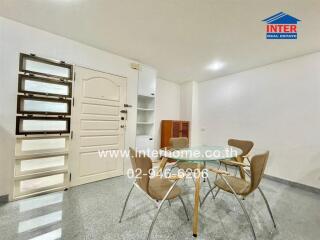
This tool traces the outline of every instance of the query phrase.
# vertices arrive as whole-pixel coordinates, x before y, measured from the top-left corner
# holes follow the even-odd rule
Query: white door
[[[124,150],[125,123],[126,115],[120,112],[123,108],[126,100],[126,78],[121,77],[81,67],[76,67],[75,70],[76,77],[74,85],[74,103],[73,114],[71,127],[73,132],[71,152],[70,170],[71,176],[71,186],[79,185],[112,177],[123,175],[123,159],[121,156],[115,157],[108,155],[100,157],[99,151],[118,150]]]

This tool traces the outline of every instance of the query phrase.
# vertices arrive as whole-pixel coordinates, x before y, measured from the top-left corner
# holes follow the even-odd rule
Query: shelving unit
[[[154,109],[142,108],[137,108],[138,111],[154,111]]]
[[[150,150],[150,151],[154,149],[154,124],[155,119],[154,117],[155,107],[156,75],[156,71],[152,68],[141,64],[139,71],[138,91],[137,110],[137,118],[136,141],[136,149],[145,151]]]

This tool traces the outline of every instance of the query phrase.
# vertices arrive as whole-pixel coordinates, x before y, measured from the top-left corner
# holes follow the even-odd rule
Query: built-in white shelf
[[[136,150],[153,150],[155,146],[154,139],[155,112],[155,105],[156,83],[157,75],[156,70],[150,67],[143,65],[141,65],[139,69],[138,91],[137,94],[137,111],[136,146]]]
[[[153,138],[153,136],[151,135],[140,134],[140,136],[138,133],[137,137],[146,138]]]
[[[142,125],[152,125],[155,123],[151,122],[137,122],[137,124]]]
[[[139,108],[138,106],[137,110],[140,111],[154,111],[154,109],[150,108]]]
[[[154,99],[155,97],[155,95],[144,95],[138,94],[138,97],[141,98],[145,98]]]

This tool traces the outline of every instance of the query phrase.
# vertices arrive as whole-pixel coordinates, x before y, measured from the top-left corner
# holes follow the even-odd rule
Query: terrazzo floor
[[[118,223],[119,218],[126,194],[131,186],[131,181],[125,177],[119,177],[72,188],[65,192],[59,192],[13,202],[0,206],[0,240],[7,240],[15,239],[22,240],[49,240],[60,239],[75,240],[80,239],[109,240],[135,240],[146,239],[151,222],[156,211],[155,205],[138,190],[134,189],[122,222]],[[257,191],[243,201],[250,215],[257,235],[257,239],[289,240],[313,240],[320,239],[320,195],[318,194],[291,187],[265,178],[261,184],[271,206],[278,228],[274,229],[261,195]],[[227,239],[248,240],[252,239],[249,226],[241,209],[233,196],[227,193],[219,193],[217,199],[208,198],[200,213],[199,235],[197,239]],[[194,186],[192,180],[187,180],[178,184],[184,189],[183,199],[186,203],[191,220],[187,221],[181,203],[177,201],[173,201],[171,206],[166,202],[158,218],[152,234],[152,239],[159,240],[193,239],[192,234],[193,196]],[[202,198],[208,189],[207,184],[202,183]]]

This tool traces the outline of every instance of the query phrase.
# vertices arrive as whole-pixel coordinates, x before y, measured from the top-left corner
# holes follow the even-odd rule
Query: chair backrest
[[[179,150],[177,149],[188,148],[189,146],[189,141],[187,137],[180,137],[176,138],[170,138],[169,143],[170,147],[174,149],[175,149]]]
[[[148,187],[149,189],[149,182],[150,178],[149,173],[150,175],[150,169],[152,169],[152,163],[151,159],[147,156],[136,152],[136,151],[131,148],[129,148],[130,152],[130,156],[133,170],[134,170],[135,175],[137,184],[148,194],[149,194]]]
[[[248,154],[251,150],[253,148],[254,144],[252,141],[244,140],[233,139],[229,139],[228,141],[228,145],[231,146],[236,147],[242,150],[242,154],[239,156],[244,156]]]
[[[266,153],[258,155],[253,156],[251,160],[250,168],[251,172],[251,184],[250,191],[248,192],[253,192],[259,185],[264,174],[264,173],[267,163],[269,155],[269,151],[266,152]]]

